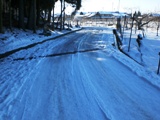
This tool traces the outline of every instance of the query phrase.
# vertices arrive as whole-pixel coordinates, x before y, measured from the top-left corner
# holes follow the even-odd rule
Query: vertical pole
[[[120,10],[120,0],[119,0],[118,7],[118,13]]]
[[[24,0],[19,0],[19,11],[18,9],[19,15],[19,26],[20,28],[24,29]],[[11,22],[10,25],[11,27]],[[10,21],[11,21],[11,20],[10,19]]]
[[[54,16],[54,12],[55,4],[55,0],[53,0],[54,4],[53,5],[53,9],[52,22],[52,29],[54,32],[55,27],[54,29],[55,24],[54,21],[55,20]]]
[[[122,39],[123,41],[124,30],[126,22],[126,16],[125,14],[124,21],[123,30],[122,35]]]
[[[134,19],[135,13],[132,18],[133,20],[132,21],[131,30],[130,37],[129,41],[128,52],[130,51],[130,45],[131,41],[132,31]]]
[[[159,54],[159,62],[157,72],[157,74],[159,74],[160,68],[160,51]]]
[[[60,0],[61,4],[61,9],[60,22],[60,32],[62,29],[62,0]]]
[[[64,8],[63,21],[63,31],[65,27],[65,25],[64,27],[65,21],[65,8],[66,10],[65,5],[65,0],[63,1],[64,3]]]
[[[12,11],[11,4],[11,0],[9,0],[9,25],[11,32],[12,30]]]
[[[34,0],[33,3],[33,16],[34,14],[33,21],[33,33],[36,33],[36,0]]]

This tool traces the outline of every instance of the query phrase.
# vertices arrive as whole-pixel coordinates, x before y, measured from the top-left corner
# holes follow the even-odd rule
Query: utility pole
[[[120,10],[120,0],[119,0],[118,7],[118,13]]]

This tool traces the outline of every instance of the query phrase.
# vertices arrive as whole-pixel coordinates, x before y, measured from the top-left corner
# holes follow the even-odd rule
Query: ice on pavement
[[[137,63],[120,52],[112,46],[114,39],[112,32],[112,29],[99,27],[96,28],[90,27],[75,33],[53,41],[49,41],[26,50],[22,50],[0,60],[0,105],[0,119],[5,120],[82,120],[86,120],[90,119],[95,120],[105,120],[109,119],[116,120],[143,120],[150,119],[159,120],[160,118],[159,111],[160,113],[160,76],[156,74],[156,66],[158,63],[158,55],[156,55],[159,49],[160,37],[153,37],[154,33],[147,37],[144,41],[142,50],[143,52],[143,65]],[[134,51],[135,46],[133,43],[131,49],[133,57],[137,51]],[[126,38],[124,42],[127,46],[127,31],[126,34]],[[154,45],[153,49],[146,47]],[[35,40],[40,38],[34,36]],[[69,54],[59,54],[61,53],[71,53]],[[153,39],[154,44],[151,44]]]

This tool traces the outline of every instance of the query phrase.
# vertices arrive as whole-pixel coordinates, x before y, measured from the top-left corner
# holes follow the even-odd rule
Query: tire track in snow
[[[84,80],[81,80],[83,87],[83,88],[85,91],[86,96],[88,97],[88,94],[91,94],[95,101],[95,102],[100,110],[102,114],[103,118],[104,117],[103,119],[108,120],[110,120],[108,113],[106,113],[106,112],[100,104],[100,102],[97,98],[98,93],[97,95],[95,91],[96,90],[93,86],[91,82],[90,83],[90,78],[89,78],[86,70],[81,58],[79,58],[83,55],[81,54],[78,55],[78,60],[80,64],[79,66],[83,67],[80,69],[82,70],[78,70],[84,73],[80,73],[84,76],[85,76],[85,81],[87,82],[84,82]],[[85,47],[86,41],[90,39],[90,37],[86,37],[82,39],[81,40],[78,45],[78,50],[86,48]],[[87,90],[85,89],[88,88]],[[97,108],[92,108],[95,109]]]
[[[109,120],[112,119],[108,117],[110,116],[107,112],[103,107],[101,104],[103,102],[99,100],[101,99],[97,99],[101,97],[98,96],[98,92],[97,94],[96,89],[93,85],[90,80],[90,77],[89,77],[84,65],[81,60],[78,62],[81,62],[81,65],[83,70],[81,70],[81,71],[85,72],[81,74],[85,74],[83,75],[87,77],[86,78],[85,82],[86,80],[85,84],[82,80],[83,85],[84,83],[85,85],[84,84],[85,88],[89,88],[89,90],[93,96],[93,97],[95,101],[95,102],[100,110],[102,114],[103,115],[105,120]]]
[[[112,119],[117,119],[116,117],[120,118],[123,117],[123,119],[127,119],[127,116],[132,116],[133,120],[134,120],[134,116],[136,116],[143,119],[151,119],[155,117],[156,120],[159,116],[154,116],[151,113],[152,108],[148,107],[147,111],[143,105],[145,103],[151,103],[148,101],[143,101],[143,96],[141,99],[137,99],[141,96],[137,97],[138,94],[139,94],[143,95],[143,93],[141,89],[144,85],[151,86],[147,89],[154,87],[148,84],[135,75],[134,75],[133,79],[128,77],[128,80],[123,76],[121,79],[116,73],[120,72],[120,74],[124,74],[123,73],[111,67],[108,67],[111,65],[107,65],[107,61],[110,64],[114,65],[114,64],[118,65],[115,59],[111,58],[109,58],[105,60],[101,59],[103,61],[99,62],[97,61],[101,60],[96,59],[96,53],[99,52],[97,55],[102,54],[104,54],[99,51],[91,53],[86,53],[81,55],[81,60],[87,61],[89,62],[82,62],[83,65],[87,72],[92,85],[93,85],[93,90],[97,90],[97,92],[95,92],[98,96],[96,97],[98,100],[101,106],[103,106],[110,114]],[[150,97],[147,95],[146,98],[153,100],[155,104],[154,109],[158,109],[157,104],[159,107],[158,102],[159,101],[154,98],[156,97]],[[135,87],[136,83],[133,82],[135,81],[139,81],[137,82],[143,86],[139,88],[140,85],[136,87]],[[122,114],[118,113],[117,109],[121,109]],[[105,55],[99,55],[101,56],[97,56],[97,58],[102,57],[107,58],[103,56]],[[124,117],[124,112],[128,113],[126,117]],[[125,68],[124,69],[128,70],[129,69],[125,67],[127,66],[121,65]],[[125,109],[132,108],[131,110],[125,111]],[[132,94],[127,93],[129,90]],[[128,103],[124,103],[124,100],[128,101],[126,102]],[[156,91],[158,90],[154,88],[155,92]],[[130,81],[131,82],[125,82],[127,81],[125,80]],[[136,80],[133,81],[134,77]],[[137,94],[137,90],[139,90],[139,91]],[[123,115],[121,116],[117,117],[119,116],[117,115]],[[97,73],[96,69],[97,70],[99,71]],[[107,96],[106,92],[107,93],[109,94]],[[115,102],[116,103],[118,104],[116,106]],[[134,90],[133,88],[137,88]],[[148,94],[150,95],[151,94],[147,93]],[[89,70],[91,69],[92,71]],[[117,71],[112,71],[115,70]],[[120,107],[125,107],[123,108]],[[114,112],[117,111],[116,113]],[[114,109],[115,106],[115,110]]]
[[[160,99],[155,92],[156,90],[150,86],[151,87],[147,88],[148,84],[144,84],[141,79],[134,74],[130,71],[131,76],[123,73],[128,71],[125,66],[120,64],[116,60],[111,57],[104,55],[103,52],[97,51],[92,52],[88,52],[62,56],[52,57],[47,57],[39,64],[38,71],[37,75],[33,73],[29,77],[36,77],[29,80],[32,80],[25,83],[26,86],[22,88],[17,96],[17,100],[21,100],[16,102],[9,108],[7,115],[14,120],[21,119],[28,119],[34,120],[38,119],[53,120],[51,119],[58,120],[87,120],[89,119],[94,120],[101,119],[99,120],[112,119],[122,119],[124,120],[133,117],[137,116],[141,119],[148,119],[151,117],[155,118],[159,118],[159,101]],[[90,33],[85,35],[81,34],[77,34],[73,37],[69,36],[65,40],[60,46],[55,48],[50,46],[48,48],[53,50],[46,52],[50,54],[57,52],[67,52],[73,50],[82,51],[87,48],[94,48],[95,46],[94,41],[99,41],[101,37],[100,36],[96,37]],[[158,113],[154,117],[151,111],[151,109],[156,113]],[[119,71],[118,67],[122,67],[123,72]],[[142,92],[141,88],[143,88],[146,95]],[[145,109],[144,111],[144,106],[149,106]],[[138,99],[143,97],[144,101],[140,99]],[[130,94],[127,92],[130,91]]]

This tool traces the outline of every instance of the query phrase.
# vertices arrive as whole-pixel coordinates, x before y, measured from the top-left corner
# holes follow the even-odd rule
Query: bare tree
[[[144,28],[142,28],[150,22],[154,20],[156,18],[152,17],[151,18],[151,14],[147,14],[141,15],[141,13],[139,12],[137,13],[136,14],[136,15],[134,19],[135,19],[138,30],[142,30],[143,34],[143,38],[144,36]]]
[[[160,15],[156,15],[158,16],[155,16],[155,20],[154,21],[157,28],[156,27],[157,31],[157,36],[159,36],[158,32],[160,27]]]

